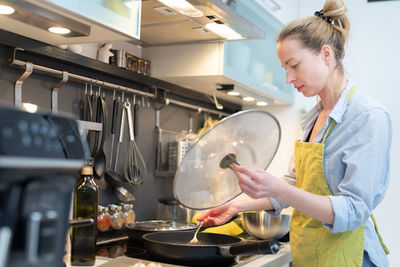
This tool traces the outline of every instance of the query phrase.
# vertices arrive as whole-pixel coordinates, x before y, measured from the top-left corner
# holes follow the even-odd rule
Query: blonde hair
[[[343,75],[344,72],[342,62],[345,55],[345,51],[344,47],[349,37],[350,24],[346,14],[347,8],[341,0],[327,0],[324,5],[322,12],[323,17],[315,15],[295,20],[284,27],[277,38],[278,43],[288,38],[296,38],[302,42],[303,47],[307,48],[316,53],[319,53],[323,45],[327,44],[331,46],[334,52],[337,63],[337,67]]]

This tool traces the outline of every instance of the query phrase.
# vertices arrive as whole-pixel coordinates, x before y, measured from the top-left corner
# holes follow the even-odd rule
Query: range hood
[[[195,17],[184,15],[157,0],[130,0],[139,6],[137,25],[140,27],[135,36],[124,33],[124,28],[131,28],[132,23],[126,23],[121,28],[115,27],[109,27],[111,21],[105,21],[106,17],[99,16],[95,18],[96,10],[99,6],[103,7],[104,3],[109,2],[121,5],[129,0],[108,0],[93,2],[93,13],[87,8],[88,16],[80,14],[76,9],[80,0],[73,0],[69,6],[67,0],[0,0],[0,4],[9,4],[18,10],[14,15],[0,15],[0,21],[3,29],[12,32],[37,40],[43,41],[53,45],[65,44],[122,41],[127,41],[137,45],[148,46],[154,46],[174,44],[220,41],[230,39],[216,34],[206,28],[206,24],[225,25],[240,35],[239,39],[260,39],[264,38],[264,32],[245,18],[237,13],[226,2],[233,1],[211,0],[186,0],[186,2],[201,12],[201,16]],[[74,30],[70,35],[61,36],[48,32],[46,27],[52,24],[61,24]],[[91,3],[85,2],[86,7]],[[37,22],[32,24],[33,18]],[[180,0],[171,0],[176,3]],[[122,17],[116,13],[115,16]]]
[[[185,0],[196,9],[201,12],[201,16],[192,16],[184,15],[159,1],[155,0],[142,0],[141,36],[142,46],[150,46],[202,42],[224,40],[230,39],[216,34],[206,27],[207,24],[225,25],[241,36],[236,39],[260,39],[264,38],[264,32],[235,11],[223,1],[219,0]]]

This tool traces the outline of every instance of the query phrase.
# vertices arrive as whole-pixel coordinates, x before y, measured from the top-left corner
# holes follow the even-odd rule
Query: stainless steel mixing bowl
[[[278,216],[273,216],[264,211],[254,211],[252,212],[244,212],[240,214],[242,224],[244,228],[250,235],[259,239],[264,239],[266,240],[276,238],[274,239],[279,239],[289,232],[289,224],[291,216],[282,214]]]

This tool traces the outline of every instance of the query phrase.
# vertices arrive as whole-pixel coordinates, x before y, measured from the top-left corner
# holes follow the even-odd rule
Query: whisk
[[[124,107],[126,110],[128,120],[129,140],[129,146],[128,155],[125,162],[124,173],[125,179],[132,185],[137,186],[143,184],[147,171],[146,165],[137,145],[135,141],[134,125],[130,102],[126,101],[124,104]]]

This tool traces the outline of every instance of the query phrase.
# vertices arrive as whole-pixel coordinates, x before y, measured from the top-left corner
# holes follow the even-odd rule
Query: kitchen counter
[[[244,259],[240,261],[236,264],[232,266],[239,267],[262,267],[260,266],[269,267],[276,267],[289,266],[292,260],[291,258],[290,245],[286,244],[281,246],[281,249],[279,254],[273,254],[255,255]]]
[[[232,266],[237,267],[262,267],[260,266],[269,267],[277,267],[288,266],[291,261],[290,245],[283,245],[279,254],[274,254],[256,255],[244,258],[240,260]],[[111,259],[111,258],[100,257],[96,257],[96,262],[95,266],[102,267],[130,267],[137,263],[141,262],[147,265],[153,261],[151,261],[133,258],[123,256]],[[176,265],[161,263],[161,266],[166,267],[180,266],[181,265]]]

